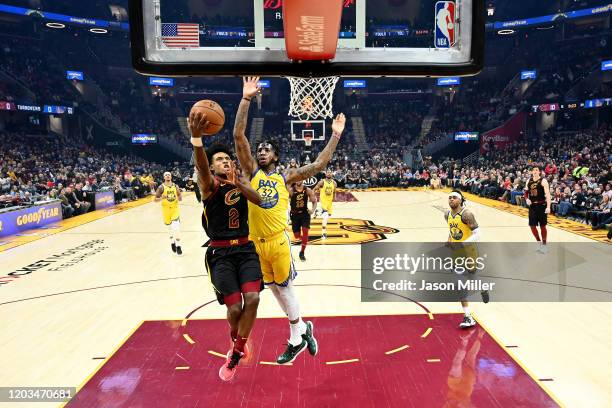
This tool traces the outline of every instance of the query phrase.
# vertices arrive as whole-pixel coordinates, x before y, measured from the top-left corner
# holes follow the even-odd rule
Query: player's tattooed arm
[[[314,162],[308,165],[295,169],[291,169],[286,176],[286,183],[288,184],[309,178],[324,170],[327,165],[333,156],[345,126],[346,120],[344,114],[339,114],[334,121],[332,125],[333,132],[325,148],[319,154]]]
[[[257,164],[251,152],[251,148],[246,135],[246,129],[251,98],[259,92],[259,87],[258,85],[259,77],[245,77],[243,80],[243,97],[238,108],[233,131],[236,151],[240,164],[243,170],[250,175],[253,173],[257,166]]]
[[[472,212],[466,209],[463,213],[461,218],[463,223],[465,223],[472,230],[478,229],[478,225]]]
[[[163,185],[160,185],[156,191],[155,200],[156,201],[160,201],[162,197],[162,195],[164,190]]]

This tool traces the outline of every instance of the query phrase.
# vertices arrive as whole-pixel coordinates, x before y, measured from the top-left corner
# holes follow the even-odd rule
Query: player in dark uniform
[[[308,188],[301,180],[289,188],[290,198],[290,215],[292,228],[295,239],[301,239],[301,250],[299,254],[299,259],[306,262],[305,251],[308,241],[311,217],[316,209],[317,203],[317,199],[312,189]],[[308,199],[312,204],[312,209],[308,209]]]
[[[189,119],[197,176],[203,202],[202,224],[210,240],[205,259],[206,266],[219,303],[226,305],[232,343],[232,348],[228,353],[226,361],[220,369],[219,375],[222,380],[229,381],[234,375],[240,360],[248,356],[249,351],[246,343],[255,321],[259,302],[259,293],[263,288],[262,274],[259,259],[253,242],[249,241],[248,207],[247,199],[258,205],[262,202],[260,195],[251,187],[249,182],[235,168],[230,156],[231,152],[228,147],[221,145],[213,145],[205,152],[202,146],[202,131],[206,126],[206,118],[201,114],[193,114]]]
[[[526,202],[529,207],[529,225],[534,236],[540,244],[538,252],[543,253],[547,253],[547,216],[550,212],[551,201],[551,197],[549,184],[546,178],[541,177],[541,169],[535,165],[532,169],[532,176],[525,188],[525,194]],[[541,237],[537,229],[538,224],[540,225]]]

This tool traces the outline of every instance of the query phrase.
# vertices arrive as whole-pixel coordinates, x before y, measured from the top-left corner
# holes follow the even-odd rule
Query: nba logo
[[[447,49],[451,47],[455,44],[455,3],[452,1],[439,1],[435,3],[435,48],[442,48]]]

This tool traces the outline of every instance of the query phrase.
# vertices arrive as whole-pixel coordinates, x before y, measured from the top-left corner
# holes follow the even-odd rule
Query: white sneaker
[[[548,248],[546,244],[542,243],[538,251],[539,252],[542,254],[547,254],[548,252]]]
[[[464,315],[463,320],[460,322],[459,327],[463,329],[471,327],[476,325],[476,323],[472,316],[470,315]]]

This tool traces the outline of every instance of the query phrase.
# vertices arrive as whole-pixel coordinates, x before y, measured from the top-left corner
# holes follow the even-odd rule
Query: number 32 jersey
[[[277,171],[267,174],[262,169],[258,169],[254,172],[251,182],[251,186],[259,193],[262,198],[262,202],[259,206],[250,202],[248,203],[249,209],[250,231],[251,236],[261,238],[270,237],[282,232],[286,229],[288,221],[289,197],[289,193],[287,189],[284,176]]]
[[[249,235],[248,212],[247,198],[243,196],[239,189],[234,186],[219,179],[215,179],[215,186],[212,194],[203,202],[204,208],[202,215],[202,224],[209,238],[213,240],[228,240],[246,237]]]

